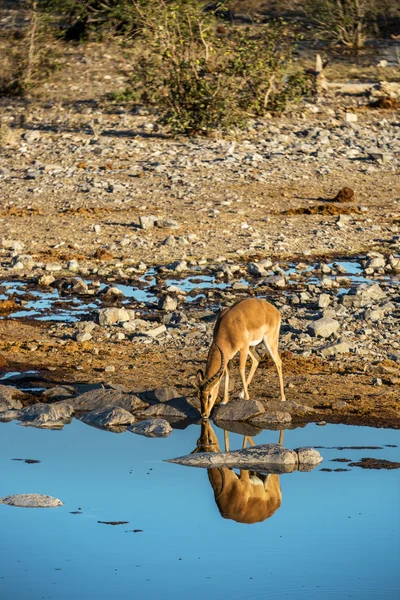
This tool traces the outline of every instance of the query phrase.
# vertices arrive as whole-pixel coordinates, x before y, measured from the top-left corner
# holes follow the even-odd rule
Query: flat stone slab
[[[287,449],[278,444],[265,444],[228,452],[209,452],[192,454],[165,461],[182,465],[203,468],[236,468],[260,470],[272,473],[282,473],[293,472],[299,468],[299,460],[305,460],[314,461],[314,463],[307,463],[311,468],[323,460],[321,456],[317,450],[309,448],[303,448],[296,450]],[[312,458],[306,451],[313,451]]]
[[[148,437],[152,437],[161,438],[169,436],[172,431],[172,427],[166,420],[162,419],[149,419],[137,423],[129,427],[128,430],[133,433],[144,436]]]
[[[15,495],[7,496],[0,499],[0,504],[4,504],[10,506],[22,507],[31,508],[51,508],[61,506],[63,505],[62,501],[58,499],[51,496],[39,494],[17,494]]]

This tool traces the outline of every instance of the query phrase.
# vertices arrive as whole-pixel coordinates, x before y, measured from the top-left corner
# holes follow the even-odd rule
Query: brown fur
[[[214,493],[214,497],[220,513],[223,518],[230,519],[240,523],[252,524],[257,522],[261,522],[271,517],[281,504],[282,498],[279,475],[271,474],[267,476],[246,470],[240,470],[240,476],[231,468],[214,468],[208,470],[208,477]],[[219,452],[220,448],[217,437],[209,422],[205,422],[202,426],[202,432],[197,450],[204,451]]]
[[[208,355],[205,375],[199,379],[200,390],[201,412],[203,417],[209,416],[216,399],[221,378],[225,373],[225,380],[224,403],[228,402],[229,370],[229,362],[239,351],[240,355],[240,364],[239,368],[242,380],[244,398],[249,399],[248,388],[259,362],[255,356],[251,353],[250,348],[256,342],[264,341],[277,367],[280,383],[281,399],[285,400],[283,386],[281,362],[278,351],[278,341],[281,317],[278,310],[264,299],[250,298],[235,303],[232,307],[222,310],[218,317],[214,328],[213,339]],[[246,362],[249,354],[252,360],[252,366],[246,381],[245,372]],[[222,355],[224,360],[224,365],[222,365]]]

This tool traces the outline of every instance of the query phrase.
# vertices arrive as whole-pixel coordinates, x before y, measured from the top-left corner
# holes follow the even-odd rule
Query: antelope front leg
[[[229,373],[228,368],[226,368],[225,373],[224,391],[224,395],[223,404],[227,404],[229,400]]]
[[[248,349],[244,350],[240,350],[239,365],[240,376],[241,376],[243,387],[243,396],[245,400],[249,399],[249,396],[247,387],[247,383],[245,373],[245,368],[247,360],[248,350]]]

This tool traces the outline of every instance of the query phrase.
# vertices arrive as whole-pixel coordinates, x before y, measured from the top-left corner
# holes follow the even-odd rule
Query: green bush
[[[290,102],[298,100],[311,90],[305,74],[293,72],[292,55],[296,40],[294,34],[284,22],[261,23],[244,26],[221,25],[212,13],[203,11],[195,2],[167,2],[163,0],[151,0],[134,4],[139,28],[135,46],[135,61],[130,83],[123,96],[138,103],[152,106],[159,115],[160,122],[168,125],[173,133],[206,134],[214,129],[245,125],[249,118],[260,117],[268,111],[282,112]]]

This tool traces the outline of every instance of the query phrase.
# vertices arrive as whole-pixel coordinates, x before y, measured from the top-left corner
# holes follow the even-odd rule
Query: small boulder
[[[213,420],[225,421],[248,421],[263,413],[264,413],[264,406],[257,400],[235,400],[225,404],[221,404],[213,408],[212,416]]]
[[[128,311],[123,308],[107,308],[99,310],[98,317],[100,326],[112,325],[116,323],[121,323],[126,322],[130,320],[130,316]]]
[[[0,385],[0,412],[5,411],[11,409],[19,409],[23,406],[21,402],[18,398],[23,396],[23,393],[16,388],[9,386],[4,385]]]
[[[14,495],[8,496],[0,498],[0,503],[5,505],[18,507],[37,508],[50,508],[54,507],[63,506],[63,503],[58,499],[51,496],[39,494],[18,494]]]
[[[139,410],[143,410],[148,407],[148,403],[144,402],[137,396],[133,394],[127,394],[115,389],[95,389],[84,393],[68,401],[68,403],[72,405],[76,411],[95,411],[93,410],[103,411],[107,409],[118,407],[124,409],[130,413]]]
[[[320,453],[315,449],[311,447],[301,447],[294,450],[298,455],[299,465],[299,470],[303,470],[300,467],[304,465],[307,465],[312,467],[317,465],[321,463],[323,459]]]
[[[160,416],[176,419],[189,419],[196,420],[200,418],[200,412],[184,398],[177,398],[150,406],[145,410],[141,411],[138,414],[140,418],[146,418]]]
[[[128,428],[130,432],[148,437],[154,437],[161,438],[169,436],[172,431],[172,427],[166,420],[162,419],[149,419],[136,423]]]
[[[334,333],[339,329],[340,323],[336,320],[329,317],[324,317],[317,320],[310,324],[308,328],[311,334],[311,335],[326,338],[330,337]]]
[[[84,415],[81,420],[88,425],[103,428],[108,428],[131,425],[135,422],[135,418],[131,413],[124,409],[119,407],[113,407],[105,410],[99,409],[90,412]]]

